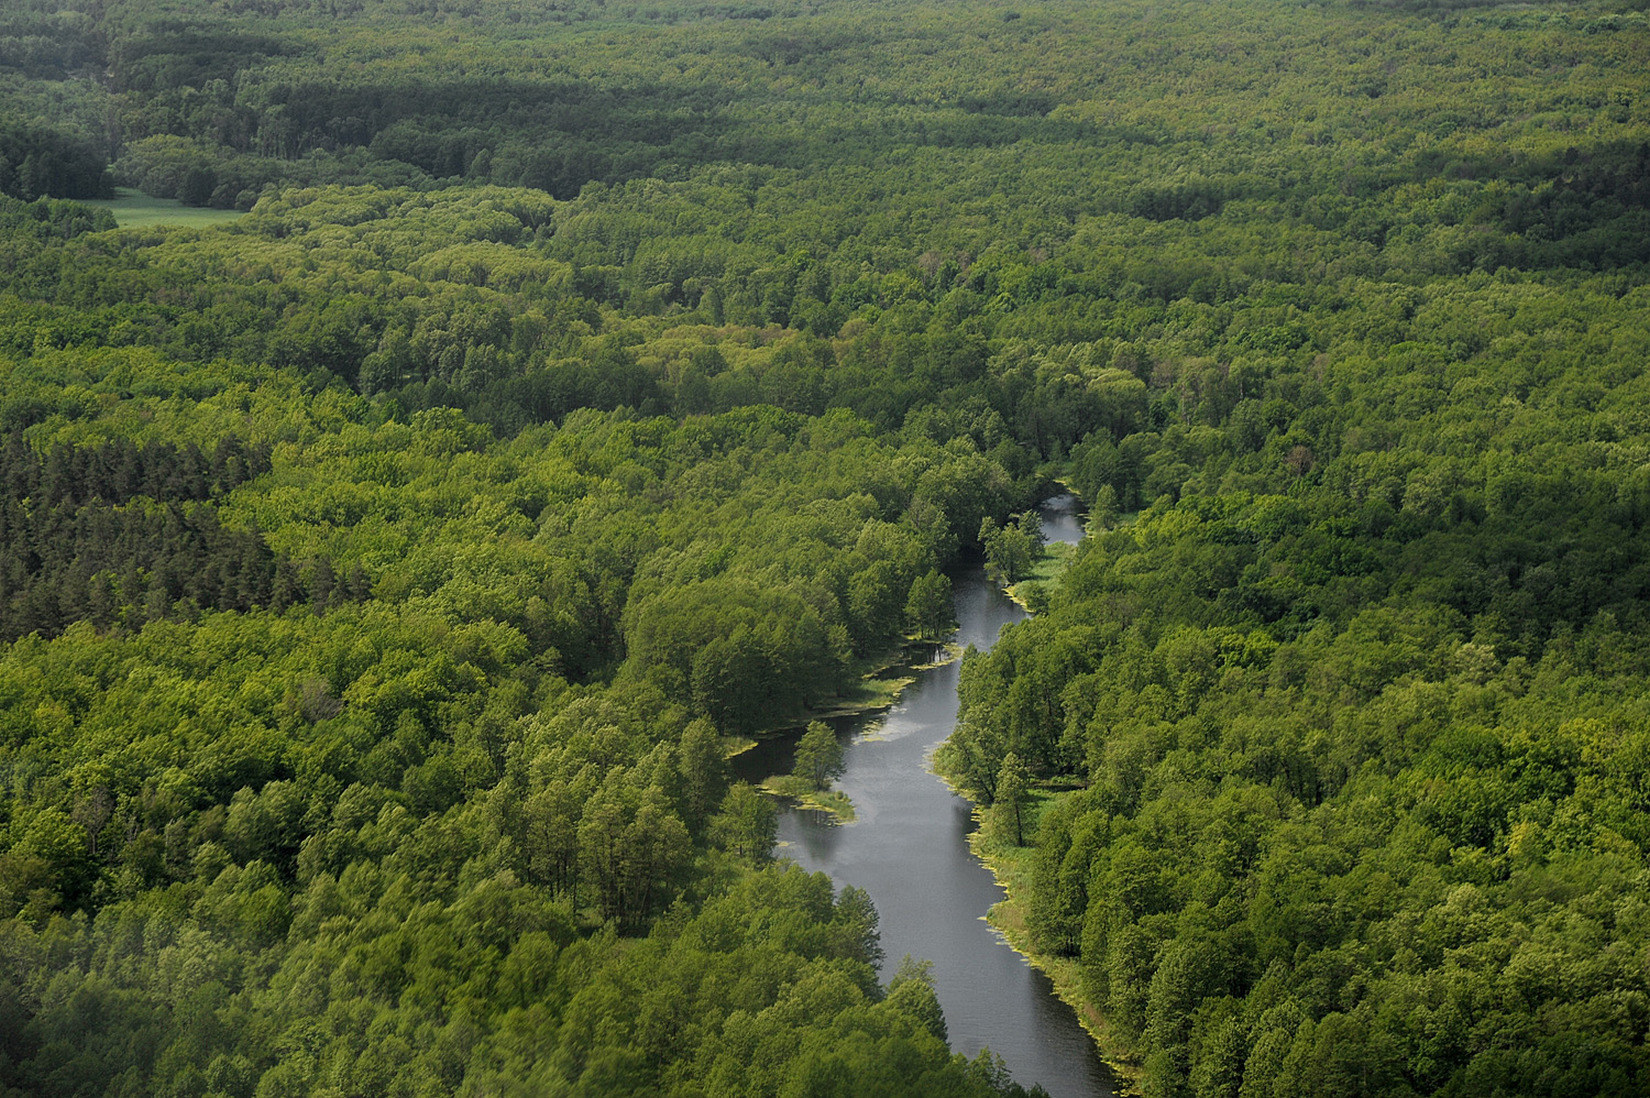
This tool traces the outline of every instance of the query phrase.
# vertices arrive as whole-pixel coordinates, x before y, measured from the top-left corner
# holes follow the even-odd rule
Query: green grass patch
[[[1040,587],[1045,593],[1057,587],[1074,560],[1077,549],[1077,545],[1064,543],[1046,544],[1033,564],[1030,574],[1006,589],[1009,596],[1022,606],[1035,611],[1037,607],[1037,598],[1033,593],[1034,589]]]
[[[1046,544],[1025,580],[1053,585],[1058,582],[1075,559],[1077,548],[1076,544],[1060,543]]]
[[[729,760],[755,748],[759,740],[746,736],[729,735],[723,737],[721,742],[723,758]]]
[[[120,228],[162,226],[205,227],[224,224],[244,216],[241,211],[191,207],[184,206],[179,200],[154,198],[129,188],[117,188],[115,199],[86,200],[85,205],[110,209]]]
[[[825,719],[855,715],[887,708],[894,704],[905,687],[915,680],[912,676],[901,675],[896,677],[885,677],[864,676],[835,699],[833,704],[811,711],[807,714],[808,720]]]
[[[762,781],[760,788],[771,794],[793,800],[799,808],[830,814],[838,824],[852,823],[857,818],[850,798],[840,791],[834,789],[816,790],[807,780],[791,775],[777,775]]]

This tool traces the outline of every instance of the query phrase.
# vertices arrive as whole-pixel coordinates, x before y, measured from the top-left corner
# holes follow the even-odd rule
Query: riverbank
[[[970,851],[965,838],[971,829],[970,806],[935,776],[928,762],[933,746],[953,731],[957,719],[960,660],[932,664],[934,652],[921,650],[906,658],[916,669],[891,671],[888,677],[910,673],[913,679],[890,710],[872,712],[837,730],[845,748],[845,769],[834,785],[853,802],[858,822],[844,827],[820,812],[794,810],[786,801],[776,827],[779,849],[801,867],[867,891],[877,908],[886,979],[903,955],[931,960],[935,992],[944,1012],[953,1051],[971,1058],[988,1047],[1022,1085],[1040,1084],[1055,1098],[1113,1098],[1113,1078],[1074,1013],[1054,995],[1050,980],[1005,946],[1002,936],[980,917],[1004,895],[987,867]],[[988,651],[1005,628],[1026,616],[975,566],[952,574],[957,647]],[[794,761],[785,736],[773,736],[737,761],[750,782],[791,771]]]
[[[1071,1008],[1112,1075],[1118,1096],[1141,1094],[1141,1065],[1134,1059],[1131,1047],[1109,1025],[1100,1010],[1082,994],[1080,966],[1076,958],[1051,955],[1034,950],[1026,920],[1027,902],[1036,853],[1034,844],[1018,847],[995,840],[988,831],[982,810],[974,804],[975,827],[967,839],[972,853],[990,872],[1006,896],[989,910],[986,921],[1000,934],[1008,946],[1050,979],[1057,997]],[[1039,793],[1036,798],[1037,815],[1062,794]],[[968,796],[948,775],[938,774],[960,796]]]
[[[730,762],[748,753],[793,741],[810,721],[820,721],[838,724],[886,712],[900,701],[905,691],[924,674],[948,666],[961,658],[963,649],[959,644],[908,637],[904,643],[887,651],[883,656],[862,662],[856,684],[835,698],[832,704],[745,735],[723,737],[723,757]],[[754,775],[746,777],[760,791],[797,808],[823,814],[839,824],[851,824],[858,818],[851,798],[835,787],[819,790],[788,772],[790,762],[773,760],[779,769],[759,778]],[[875,731],[862,733],[859,739],[876,739]]]
[[[1028,613],[1037,614],[1047,609],[1049,595],[1060,586],[1065,573],[1076,560],[1079,545],[1087,534],[1087,522],[1081,501],[1062,478],[1059,482],[1068,494],[1046,501],[1042,510],[1045,540],[1026,574],[1016,582],[1004,586],[1005,594]]]
[[[966,838],[972,855],[987,869],[1006,897],[992,906],[985,919],[1008,946],[1049,979],[1056,996],[1069,1007],[1113,1077],[1112,1081],[1118,1095],[1138,1095],[1141,1091],[1141,1067],[1128,1043],[1110,1027],[1101,1011],[1083,995],[1080,965],[1077,959],[1035,951],[1027,922],[1030,886],[1036,855],[1036,845],[1019,846],[997,840],[983,810],[953,776],[940,767],[938,752],[929,759],[930,769],[955,793],[971,803],[975,825]],[[1084,525],[1076,520],[1044,545],[1026,578],[1000,589],[1022,609],[1032,614],[1046,610],[1050,593],[1057,589],[1077,555]],[[1035,818],[1067,792],[1037,790],[1033,792],[1032,819],[1027,834],[1035,835]]]
[[[1034,614],[1046,609],[1048,592],[1058,586],[1063,576],[1075,559],[1077,548],[1073,543],[1056,542],[1044,545],[1032,567],[1030,574],[1021,580],[1004,588],[1006,594],[1023,609]]]

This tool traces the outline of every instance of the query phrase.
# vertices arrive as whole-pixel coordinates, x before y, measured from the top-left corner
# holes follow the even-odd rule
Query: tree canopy
[[[983,558],[1013,580],[1037,551],[1033,505],[1063,479],[1091,504],[1091,536],[1030,621],[963,665],[963,719],[941,761],[1030,852],[1027,922],[1039,950],[1071,959],[1088,1001],[1133,1050],[1148,1095],[1624,1094],[1646,1092],[1646,773],[1650,113],[1644,12],[1631,3],[1041,1],[1036,5],[538,0],[17,0],[0,17],[0,1087],[19,1094],[1013,1094],[996,1060],[954,1056],[920,959],[880,980],[873,904],[773,859],[773,805],[724,766],[730,741],[828,712],[906,637],[944,634],[948,569]],[[114,186],[243,214],[221,225],[127,225]]]

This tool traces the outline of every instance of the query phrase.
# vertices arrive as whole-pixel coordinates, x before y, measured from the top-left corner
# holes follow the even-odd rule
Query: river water
[[[886,958],[882,978],[891,976],[905,954],[932,961],[931,975],[944,1011],[952,1049],[972,1057],[985,1045],[1002,1058],[1013,1078],[1024,1085],[1041,1084],[1053,1098],[1109,1098],[1109,1074],[1071,1010],[1054,996],[1049,980],[1008,947],[983,917],[1004,893],[966,846],[973,825],[969,802],[954,794],[929,769],[929,755],[953,728],[957,713],[958,663],[924,669],[891,710],[841,723],[837,733],[846,745],[846,768],[837,785],[852,801],[858,819],[842,826],[815,812],[783,809],[779,823],[779,855],[867,891],[877,907]],[[989,648],[1003,626],[1026,616],[975,567],[952,576],[961,645]],[[1049,540],[1075,542],[1083,532],[1069,496],[1044,504],[1044,531]],[[769,741],[740,761],[740,769],[787,770],[789,745]]]

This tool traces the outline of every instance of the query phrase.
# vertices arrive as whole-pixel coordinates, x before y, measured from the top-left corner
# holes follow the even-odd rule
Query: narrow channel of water
[[[1003,1058],[1013,1078],[1024,1085],[1041,1084],[1053,1098],[1110,1098],[1110,1075],[1069,1007],[1055,998],[1049,980],[1008,947],[983,918],[1004,893],[966,846],[973,824],[969,803],[949,790],[928,768],[929,754],[953,729],[957,712],[958,664],[924,670],[891,710],[840,724],[837,732],[847,745],[846,770],[837,785],[853,802],[858,820],[841,827],[813,812],[785,810],[779,819],[780,855],[867,891],[878,908],[887,979],[905,954],[928,959],[954,1050],[973,1057],[984,1045]],[[960,644],[989,648],[1004,625],[1022,619],[1025,613],[975,569],[953,577]],[[1044,505],[1044,532],[1050,541],[1075,541],[1083,533],[1069,496]],[[740,770],[767,764],[769,773],[788,768],[789,746],[769,741],[756,758],[741,758]]]

